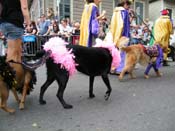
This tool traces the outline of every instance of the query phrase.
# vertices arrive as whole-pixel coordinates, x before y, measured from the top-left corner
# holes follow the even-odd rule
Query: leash
[[[44,64],[49,57],[50,57],[51,51],[47,51],[44,55],[44,56],[39,59],[36,63],[33,63],[31,64],[25,61],[22,61],[22,63],[18,62],[17,62],[13,60],[8,61],[8,62],[17,64],[21,64],[24,68],[28,70],[33,71]]]

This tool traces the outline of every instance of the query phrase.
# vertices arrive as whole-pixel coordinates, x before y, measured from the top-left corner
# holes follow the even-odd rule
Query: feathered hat
[[[166,9],[162,9],[164,10],[161,10],[161,15],[168,15],[169,13],[170,12]]]

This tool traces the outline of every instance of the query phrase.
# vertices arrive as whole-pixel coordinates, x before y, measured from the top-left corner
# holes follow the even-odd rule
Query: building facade
[[[80,21],[82,13],[84,6],[84,0],[33,0],[30,10],[32,17],[33,20],[37,20],[38,17],[42,14],[46,13],[46,9],[49,8],[53,8],[55,13],[55,15],[56,15],[60,16],[58,18],[59,20],[65,17],[69,17],[71,20],[76,21]],[[148,0],[135,0],[133,3],[132,7],[136,12],[139,17],[137,17],[137,23],[141,23],[142,21],[142,19],[148,18],[149,14],[148,10],[149,6],[149,4]],[[106,16],[109,22],[111,18],[114,8],[116,7],[120,0],[103,0],[99,7],[100,12],[101,12],[105,9],[107,13]]]
[[[149,16],[150,20],[154,22],[160,15],[161,13],[160,11],[163,9],[168,9],[169,11],[169,15],[172,20],[175,21],[175,1],[173,0],[150,0],[149,7],[150,7],[149,10]]]

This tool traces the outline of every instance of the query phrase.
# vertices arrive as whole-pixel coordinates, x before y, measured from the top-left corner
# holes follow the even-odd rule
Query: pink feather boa
[[[74,74],[75,74],[76,70],[76,64],[73,58],[74,58],[76,57],[72,54],[72,50],[67,51],[66,44],[69,44],[67,43],[62,39],[58,37],[54,37],[50,39],[48,39],[50,40],[43,45],[45,46],[43,46],[45,51],[47,51],[51,50],[51,52],[52,52],[50,57],[53,58],[54,62],[57,64],[61,64],[61,68],[65,68],[69,73],[70,76]]]
[[[110,52],[112,56],[113,59],[112,60],[111,68],[115,67],[115,68],[119,66],[121,60],[120,53],[116,47],[115,46],[113,42],[112,43],[112,39],[108,34],[103,42],[102,40],[97,38],[96,41],[96,45],[95,43],[94,47],[100,47],[107,48]]]
[[[65,68],[69,73],[70,76],[74,74],[75,74],[76,70],[76,65],[77,65],[74,60],[75,56],[72,54],[72,50],[67,51],[66,45],[67,43],[62,39],[58,37],[54,37],[50,39],[48,39],[50,40],[43,45],[45,51],[49,51],[50,50],[52,52],[50,56],[54,61],[57,64],[61,64],[61,68]],[[101,47],[109,49],[109,50],[111,54],[113,59],[112,60],[111,68],[114,67],[118,67],[121,60],[119,51],[118,50],[115,46],[111,40],[113,39],[107,37],[106,41],[103,41],[99,39],[96,39],[96,45],[93,47]]]

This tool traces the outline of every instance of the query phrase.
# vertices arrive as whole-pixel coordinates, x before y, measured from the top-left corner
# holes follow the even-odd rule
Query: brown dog
[[[34,77],[35,73],[33,71],[29,71],[29,70],[23,68],[23,66],[19,63],[10,62],[10,66],[3,60],[2,59],[6,59],[1,57],[0,58],[1,60],[0,65],[0,98],[1,96],[0,108],[1,108],[5,111],[10,113],[14,113],[15,111],[14,109],[10,108],[7,105],[7,101],[9,96],[9,92],[11,88],[16,100],[19,104],[19,109],[24,109],[24,105],[26,97],[26,96],[33,87],[34,82],[36,82],[35,76]],[[14,78],[16,79],[14,80],[11,76],[13,75],[12,71],[9,71],[11,70],[6,68],[10,68],[11,65],[15,71]],[[21,99],[20,100],[17,94],[17,91],[19,91],[22,95]],[[4,76],[2,75],[6,73],[12,73],[9,75]],[[12,78],[12,79],[8,81],[8,78],[5,76],[9,76],[9,78]],[[9,83],[13,83],[14,84],[9,84]],[[16,84],[15,82],[16,80]],[[11,87],[12,86],[14,87]]]
[[[145,49],[142,44],[135,45],[125,46],[125,44],[127,44],[129,40],[128,38],[124,37],[122,37],[119,42],[120,46],[120,50],[126,52],[125,61],[125,65],[122,71],[119,76],[119,80],[122,80],[124,76],[125,73],[128,72],[131,78],[136,78],[133,73],[133,71],[135,67],[136,64],[138,63],[144,66],[146,66],[150,63],[152,63],[156,61],[156,57],[151,57],[145,53]],[[161,76],[161,75],[159,71],[156,71],[157,76]],[[148,75],[145,75],[145,78],[148,78]]]

